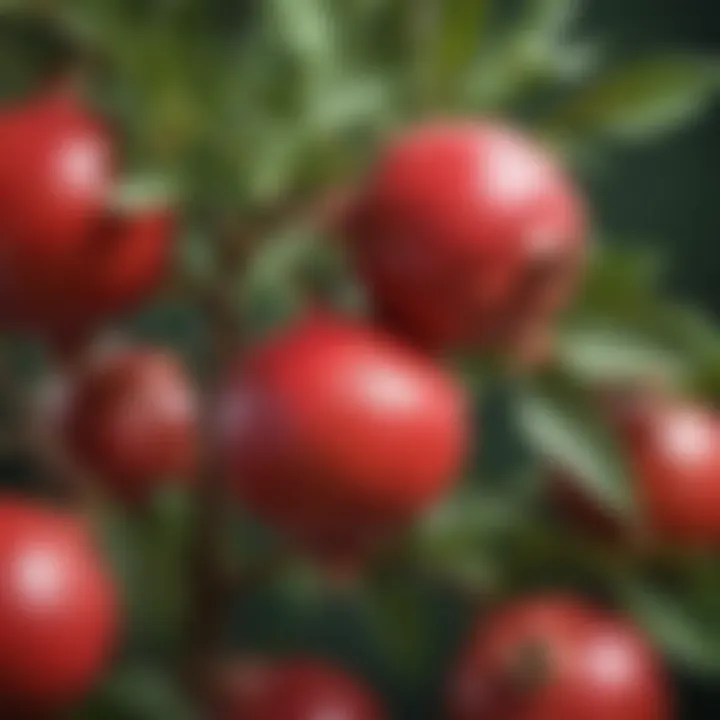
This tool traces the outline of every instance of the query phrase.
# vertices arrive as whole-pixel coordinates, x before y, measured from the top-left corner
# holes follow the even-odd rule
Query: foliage
[[[358,290],[301,211],[321,190],[345,185],[366,170],[376,148],[395,127],[429,113],[502,114],[532,128],[573,162],[593,156],[611,144],[656,140],[702,113],[720,85],[718,59],[674,53],[606,69],[601,46],[573,32],[580,4],[571,0],[526,0],[510,20],[489,0],[271,0],[235,4],[218,0],[74,0],[46,17],[28,10],[28,4],[9,4],[0,17],[0,54],[0,84],[5,97],[15,96],[80,44],[96,61],[96,99],[126,134],[130,171],[161,171],[180,192],[188,214],[178,262],[184,272],[199,278],[216,262],[213,219],[220,211],[256,220],[269,209],[293,209],[265,231],[247,283],[232,300],[254,334],[261,335],[300,310],[310,280],[335,301],[357,305]],[[627,557],[575,538],[538,502],[544,479],[543,458],[570,465],[599,501],[617,513],[634,512],[624,457],[594,409],[589,388],[599,380],[637,380],[661,372],[663,381],[714,399],[720,391],[720,334],[703,316],[662,296],[647,250],[609,242],[598,248],[583,296],[569,317],[560,340],[559,362],[551,374],[516,382],[503,400],[509,413],[504,443],[521,442],[531,457],[489,471],[482,457],[470,468],[462,495],[441,508],[388,558],[392,571],[369,579],[362,593],[351,602],[311,583],[311,571],[294,563],[268,589],[274,614],[298,620],[283,646],[304,645],[352,657],[390,684],[394,675],[393,657],[417,687],[438,670],[431,658],[443,658],[453,631],[448,617],[462,616],[477,600],[554,581],[606,594],[636,614],[675,660],[699,672],[720,673],[720,629],[710,610],[720,603],[720,583],[712,575],[712,559]],[[101,523],[126,556],[115,559],[130,587],[156,594],[130,604],[135,625],[115,674],[77,718],[160,718],[192,716],[167,672],[183,600],[172,577],[148,586],[137,577],[151,577],[170,559],[177,564],[187,518],[171,503],[130,529],[125,518]],[[129,323],[128,332],[171,343],[197,363],[204,343],[195,308],[172,293]],[[238,602],[236,644],[250,638],[261,648],[274,645],[273,618],[258,613],[253,593]],[[340,606],[338,627],[313,635],[323,623],[307,604]],[[674,569],[659,592],[654,574],[662,562]],[[488,374],[481,378],[484,391],[508,382]],[[261,563],[269,543],[251,545]],[[417,593],[418,582],[434,589]]]

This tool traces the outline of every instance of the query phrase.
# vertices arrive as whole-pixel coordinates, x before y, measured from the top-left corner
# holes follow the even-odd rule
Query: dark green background
[[[594,179],[594,196],[601,226],[608,232],[639,241],[650,239],[668,259],[669,280],[673,287],[685,297],[698,300],[720,318],[720,225],[718,210],[718,166],[720,162],[720,108],[717,103],[704,118],[646,149],[631,147],[615,153],[602,177]],[[709,53],[717,50],[720,43],[720,5],[714,0],[594,0],[589,3],[583,21],[593,34],[606,38],[613,53],[628,56],[647,54],[653,50],[688,49]]]

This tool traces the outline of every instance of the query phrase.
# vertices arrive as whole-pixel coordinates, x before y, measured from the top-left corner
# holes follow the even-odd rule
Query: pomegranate
[[[248,508],[319,555],[350,555],[416,517],[452,485],[460,472],[467,438],[465,398],[453,380],[427,359],[396,343],[392,338],[351,321],[320,313],[305,319],[254,350],[233,369],[224,385],[218,409],[220,448],[234,489]]]
[[[83,526],[71,516],[15,499],[6,498],[0,501],[0,706],[5,717],[23,717],[27,714],[54,713],[63,711],[82,698],[103,672],[113,648],[118,622],[115,589]]]
[[[537,597],[519,601],[501,609],[478,624],[453,676],[448,697],[448,718],[452,720],[661,720],[672,716],[665,677],[657,658],[641,635],[627,622],[570,598],[552,597]]]
[[[63,403],[58,422],[62,437],[76,458],[104,484],[113,495],[131,504],[144,502],[163,484],[170,482],[186,482],[194,477],[199,453],[199,407],[195,389],[183,366],[172,356],[157,349],[137,348],[100,356],[89,363],[71,383]]]
[[[556,474],[553,491],[556,504],[569,516],[585,521],[588,528],[606,537],[621,538],[637,530],[651,540],[688,546],[715,547],[720,543],[720,418],[711,410],[685,400],[654,398],[638,395],[628,397],[620,404],[616,398],[606,410],[609,419],[620,435],[621,442],[627,453],[642,527],[625,528],[620,520],[601,507],[581,490],[567,470]]]
[[[257,663],[238,667],[226,677],[216,720],[315,720],[336,718],[344,720],[383,720],[386,716],[373,694],[361,684],[341,671],[313,659],[298,658],[279,662]]]
[[[131,309],[159,284],[169,255],[174,223],[168,208],[125,210],[113,206],[112,197],[117,172],[113,139],[106,127],[83,107],[76,95],[64,88],[0,114],[0,326],[36,333],[59,343],[74,342],[109,316]]]
[[[546,355],[551,322],[569,300],[583,265],[586,218],[576,188],[552,158],[520,133],[498,124],[454,121],[427,124],[406,132],[390,145],[342,221],[357,268],[383,321],[421,346],[436,351],[465,347],[508,351],[521,356]]]

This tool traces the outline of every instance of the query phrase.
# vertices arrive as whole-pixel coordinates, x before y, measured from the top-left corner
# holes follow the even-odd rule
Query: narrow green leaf
[[[262,244],[249,269],[247,280],[239,299],[244,309],[247,324],[253,334],[262,335],[275,326],[287,320],[302,308],[302,297],[297,282],[298,274],[311,249],[313,238],[301,229],[296,228],[285,233],[281,233]]]
[[[511,499],[473,489],[470,491],[462,492],[441,505],[422,522],[417,529],[416,536],[419,547],[433,551],[471,544],[481,541],[494,534],[501,534],[517,525],[525,511],[520,502],[513,503]]]
[[[613,374],[613,365],[620,375],[625,367],[629,379],[647,369],[656,378],[679,384],[701,395],[716,397],[720,395],[720,329],[701,309],[670,301],[658,292],[660,264],[651,252],[606,247],[593,263],[582,294],[572,314],[569,339],[560,347],[566,354],[565,361],[583,376],[592,375],[592,365],[609,377]],[[614,356],[600,348],[596,358],[581,343],[584,332],[596,333],[599,329],[604,336],[608,351],[615,347]],[[587,338],[591,346],[599,344],[603,338]],[[615,339],[607,339],[607,333],[615,335]],[[579,332],[580,336],[573,338],[572,332]]]
[[[466,77],[462,91],[464,102],[475,110],[494,111],[506,110],[540,84],[563,82],[587,70],[598,59],[597,49],[590,44],[571,43],[566,36],[581,4],[580,0],[528,0],[520,19],[490,42]]]
[[[489,7],[487,0],[446,0],[440,3],[436,45],[433,54],[433,72],[436,96],[445,97],[452,92],[461,72],[467,68],[477,52],[488,15]]]
[[[167,673],[161,669],[151,665],[138,665],[122,668],[117,672],[85,707],[74,716],[78,720],[92,720],[96,718],[106,720],[179,720],[195,720],[197,716]]]
[[[674,384],[682,378],[685,372],[684,364],[680,356],[639,333],[629,333],[612,326],[585,326],[568,329],[562,336],[558,348],[562,364],[585,383],[644,380],[650,377],[663,379]]]
[[[277,31],[281,40],[309,72],[333,68],[338,59],[337,37],[333,22],[334,15],[331,3],[321,0],[269,0],[266,4],[269,11],[269,21]]]
[[[124,178],[113,187],[109,202],[115,209],[125,212],[133,212],[145,209],[154,209],[167,207],[175,203],[180,194],[179,183],[170,177],[153,174],[138,174]]]
[[[254,156],[252,161],[248,166],[248,173],[245,179],[248,183],[247,192],[250,200],[261,205],[270,203],[291,190],[299,175],[302,158],[306,147],[303,129],[285,121],[274,125],[270,124],[260,135],[256,147],[250,151]]]
[[[379,121],[386,115],[392,102],[391,88],[384,78],[368,75],[369,76],[345,77],[327,87],[323,87],[321,92],[314,97],[306,121],[315,136],[322,138],[325,142],[357,127],[377,126]]]
[[[578,92],[546,120],[541,131],[550,136],[604,137],[621,140],[642,140],[654,137],[672,129],[700,113],[720,87],[720,64],[716,58],[686,57],[661,57],[640,61],[631,66],[610,72],[597,82]]]
[[[429,661],[430,642],[429,631],[432,627],[431,606],[426,596],[404,578],[388,578],[382,583],[378,582],[364,593],[363,608],[372,635],[386,658],[398,671],[415,673],[422,669],[423,665]]]
[[[581,385],[568,373],[557,371],[535,379],[520,400],[520,420],[527,437],[541,457],[552,463],[568,470],[570,474],[589,494],[618,515],[628,518],[634,517],[636,511],[630,478],[622,452],[614,435],[602,420],[589,390]]]
[[[650,250],[623,242],[622,245],[603,243],[595,252],[582,288],[581,296],[576,304],[576,314],[580,316],[604,314],[609,311],[619,315],[627,315],[627,313],[647,304],[648,298],[655,298],[657,286],[665,263],[659,258],[657,249]]]
[[[720,634],[717,622],[711,623],[693,611],[691,604],[682,598],[684,590],[679,588],[671,595],[667,591],[663,592],[637,579],[628,578],[621,590],[625,603],[638,622],[674,660],[684,665],[693,672],[710,674],[717,676],[720,671]]]
[[[546,40],[550,39],[557,40],[564,35],[578,15],[583,5],[583,0],[527,0],[524,16],[520,24],[521,30],[538,39],[542,38]]]

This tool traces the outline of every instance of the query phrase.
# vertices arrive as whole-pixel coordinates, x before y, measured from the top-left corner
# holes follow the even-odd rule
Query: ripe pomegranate
[[[574,186],[548,155],[519,133],[494,123],[438,122],[409,130],[389,147],[342,222],[360,274],[381,317],[390,327],[432,351],[468,346],[525,354],[524,345],[529,342],[531,356],[548,343],[544,335],[571,295],[579,275],[584,256],[585,216]]]
[[[455,720],[661,720],[672,716],[666,679],[655,655],[638,632],[625,621],[569,598],[539,597],[520,601],[505,608],[479,623],[452,679],[448,700],[448,719]]]
[[[219,410],[220,448],[236,492],[250,509],[321,556],[350,556],[419,514],[453,483],[461,467],[467,435],[464,393],[440,369],[387,336],[353,322],[321,313],[303,320],[255,350],[234,369],[224,384]]]
[[[346,674],[323,663],[310,659],[299,658],[275,663],[258,663],[240,666],[229,673],[225,680],[216,720],[319,720],[323,719],[362,720],[383,720],[386,716],[377,700],[369,690]]]
[[[617,429],[627,453],[631,472],[635,482],[634,489],[644,527],[639,529],[655,540],[693,546],[718,546],[720,542],[720,418],[713,411],[685,401],[637,396],[620,404],[616,401],[606,410],[610,420]],[[587,519],[589,528],[609,537],[622,537],[637,528],[623,528],[621,522],[582,493],[567,472],[562,472],[554,487],[555,499],[560,507],[570,515]]]
[[[142,348],[125,350],[90,361],[71,384],[59,416],[60,431],[69,448],[77,459],[103,482],[114,495],[131,504],[146,501],[162,483],[190,480],[195,472],[199,451],[198,399],[186,371],[174,357],[158,350]]]
[[[133,212],[113,207],[112,198],[116,164],[112,137],[104,125],[94,118],[68,89],[52,92],[23,106],[0,113],[0,325],[39,334],[64,343],[85,334],[108,315],[128,310],[158,285],[167,258],[174,225],[169,210],[161,208]]]
[[[58,511],[37,507],[23,501],[6,498],[0,501],[0,705],[3,717],[53,716],[81,699],[102,673],[112,651],[118,625],[115,590],[83,526],[73,518]]]
[[[83,257],[78,257],[78,270],[82,276],[76,279],[92,299],[93,307],[85,310],[84,315],[89,320],[117,315],[137,306],[157,289],[169,264],[176,219],[173,212],[167,207],[156,206],[128,213],[107,212],[103,224],[96,229],[94,235],[86,245]],[[94,270],[92,276],[83,282],[90,267]],[[77,312],[84,312],[78,307]]]

